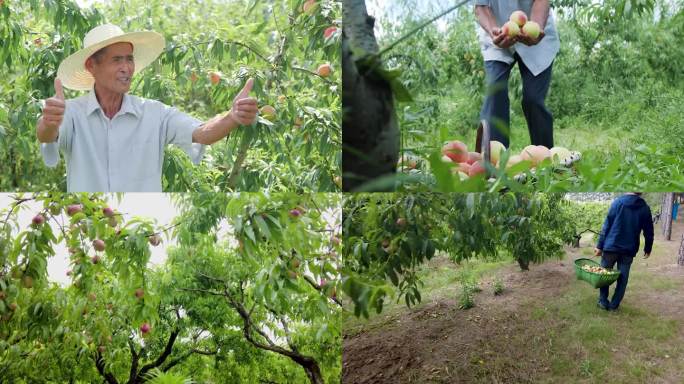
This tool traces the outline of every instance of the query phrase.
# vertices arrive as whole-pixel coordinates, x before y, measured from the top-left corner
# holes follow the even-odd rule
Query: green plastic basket
[[[605,274],[599,274],[583,270],[581,267],[585,265],[602,267],[600,264],[593,260],[585,258],[575,259],[575,268],[577,279],[586,281],[595,288],[599,288],[611,285],[611,284],[617,280],[620,275],[620,271],[611,271],[611,273]]]

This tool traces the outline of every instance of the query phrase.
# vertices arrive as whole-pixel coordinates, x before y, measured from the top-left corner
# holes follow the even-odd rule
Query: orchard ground
[[[575,279],[573,260],[580,257],[591,257],[594,243],[592,238],[584,238],[579,249],[567,247],[565,258],[530,266],[530,271],[522,272],[514,261],[473,262],[457,267],[445,257],[437,257],[422,268],[425,284],[422,304],[408,310],[402,302],[389,304],[382,314],[363,320],[349,316],[343,320],[343,383],[452,383],[463,382],[486,383],[555,383],[559,382],[590,383],[608,381],[627,383],[672,383],[684,381],[684,301],[680,299],[684,286],[684,268],[676,266],[676,255],[684,229],[684,219],[673,225],[672,241],[665,241],[656,226],[656,240],[652,256],[645,261],[640,255],[634,261],[626,294],[618,312],[606,312],[596,307],[598,292],[586,283]],[[467,310],[459,309],[460,283],[464,279],[479,279],[480,292],[474,294],[474,307]],[[497,296],[492,293],[497,280],[504,284],[504,292]]]

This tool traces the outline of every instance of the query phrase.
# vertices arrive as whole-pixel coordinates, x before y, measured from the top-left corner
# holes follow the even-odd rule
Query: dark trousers
[[[508,149],[509,145],[510,121],[510,103],[508,95],[508,80],[513,66],[517,61],[521,76],[523,92],[522,107],[528,127],[531,144],[536,145],[543,145],[549,148],[553,147],[553,119],[552,115],[545,105],[545,99],[550,85],[552,70],[552,65],[536,76],[532,74],[516,53],[512,64],[496,61],[485,61],[486,82],[487,86],[486,97],[482,108],[480,118],[488,121],[489,125],[492,129],[492,140],[501,141]]]
[[[619,307],[620,303],[624,296],[628,280],[630,268],[633,261],[634,255],[628,254],[609,252],[604,251],[601,260],[601,266],[605,268],[612,268],[617,262],[618,270],[620,271],[620,275],[617,280],[612,299],[608,301],[609,288],[608,286],[600,288],[599,298],[599,302],[607,308],[616,309]]]

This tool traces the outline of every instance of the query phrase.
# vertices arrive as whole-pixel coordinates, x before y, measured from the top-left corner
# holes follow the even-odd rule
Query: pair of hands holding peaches
[[[506,49],[518,42],[531,46],[538,44],[544,36],[544,32],[538,23],[532,21],[528,21],[527,15],[521,11],[515,11],[510,15],[510,19],[501,28],[497,27],[492,28],[491,32],[491,36],[494,44],[503,49]]]
[[[494,44],[500,48],[506,49],[518,42],[520,42],[526,45],[531,46],[538,44],[544,36],[544,32],[540,31],[539,35],[536,39],[524,34],[522,32],[514,37],[511,37],[503,33],[501,28],[496,27],[491,30],[491,36]]]

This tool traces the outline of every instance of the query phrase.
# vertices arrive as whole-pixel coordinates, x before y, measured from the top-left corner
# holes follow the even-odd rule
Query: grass
[[[550,383],[566,382],[581,383],[591,383],[607,381],[630,384],[634,383],[651,382],[658,378],[665,382],[674,382],[684,371],[684,346],[681,326],[678,321],[660,316],[658,310],[637,299],[637,292],[649,292],[664,293],[681,291],[681,284],[672,278],[652,273],[643,268],[647,262],[640,259],[633,263],[626,295],[618,312],[607,312],[596,308],[598,291],[583,282],[573,280],[564,293],[543,302],[536,301],[520,307],[520,317],[529,319],[521,332],[513,336],[522,340],[521,344],[529,349],[526,353],[544,362],[548,369],[534,373],[533,382]],[[423,289],[425,302],[431,302],[446,297],[457,300],[459,281],[477,281],[487,276],[497,281],[499,269],[512,261],[504,260],[492,262],[472,261],[455,268],[442,256],[420,271],[427,286]],[[372,318],[366,322],[349,318],[344,320],[345,328],[369,329],[386,326],[387,322]],[[397,320],[407,310],[402,304],[390,304],[385,315]],[[506,366],[505,356],[498,364],[495,355],[487,357],[487,367]],[[591,253],[592,247],[586,247],[581,250],[582,254]],[[488,374],[483,371],[482,383],[487,380]],[[656,242],[654,253],[661,249]]]
[[[557,331],[552,333],[551,370],[547,383],[563,378],[575,380],[579,378],[591,380],[587,382],[612,381],[628,383],[639,383],[641,379],[663,373],[665,367],[659,367],[653,364],[652,360],[662,358],[667,360],[666,356],[684,356],[684,347],[674,342],[674,337],[679,331],[679,322],[661,318],[658,314],[633,305],[628,299],[616,313],[601,311],[596,306],[597,291],[580,282],[575,282],[569,291],[559,299],[551,301],[546,308],[537,307],[532,310],[532,317],[553,327]],[[684,358],[676,362],[672,359],[672,364],[680,370],[684,367]],[[628,285],[627,296],[631,290],[638,289],[633,285]],[[645,276],[639,276],[642,281]],[[581,357],[579,364],[577,358]]]
[[[422,297],[424,301],[412,308],[420,309],[430,302],[447,298],[455,298],[461,295],[463,287],[463,282],[477,283],[483,276],[487,276],[513,261],[509,258],[503,258],[499,260],[486,261],[482,260],[468,260],[458,265],[449,260],[446,256],[437,256],[429,263],[422,265],[418,275],[424,285],[420,291],[430,295]],[[369,319],[357,318],[351,313],[345,313],[342,320],[346,333],[352,334],[359,331],[385,326],[389,324],[399,315],[406,311],[406,306],[403,300],[399,301],[395,299],[385,304],[382,314],[371,313]]]

